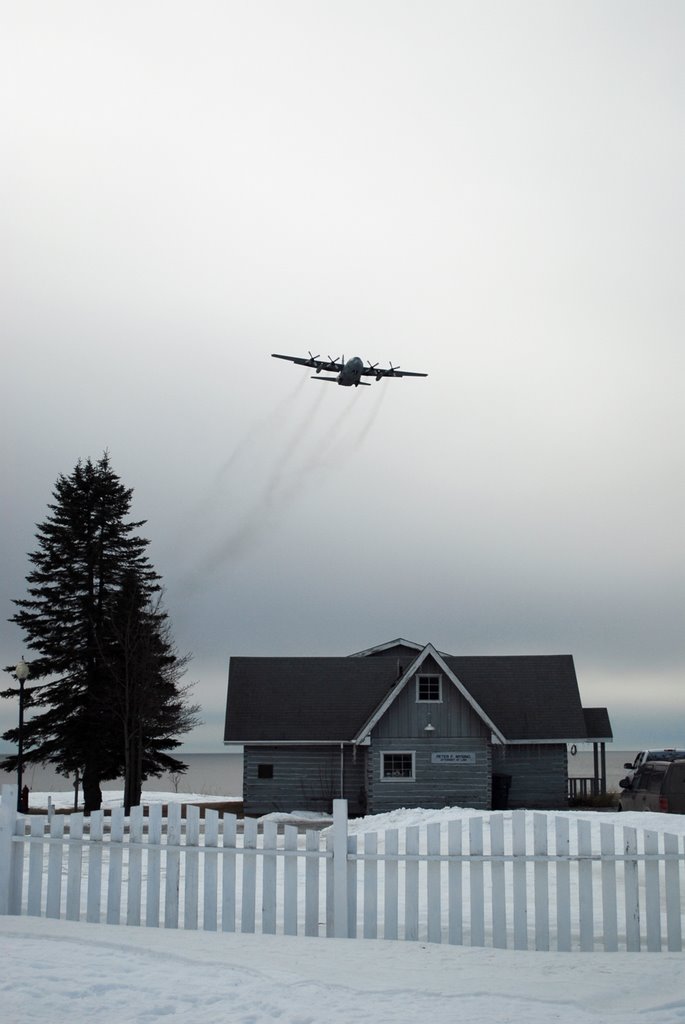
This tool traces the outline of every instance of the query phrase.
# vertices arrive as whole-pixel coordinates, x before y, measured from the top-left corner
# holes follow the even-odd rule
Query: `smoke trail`
[[[328,454],[338,438],[340,429],[345,420],[353,413],[353,406],[348,401],[318,442],[312,455],[300,466],[290,471],[287,476],[281,471],[272,482],[270,490],[270,497],[277,497],[282,501],[288,501],[300,487],[304,479],[314,471],[327,464],[328,460]],[[281,489],[278,494],[279,484]]]
[[[200,523],[206,522],[224,486],[228,473],[244,454],[249,451],[262,433],[277,425],[307,383],[306,374],[268,414],[262,417],[248,429],[235,444],[227,459],[216,472],[212,481],[184,517],[176,532],[175,540],[177,544],[186,537],[190,529],[196,529]]]
[[[314,401],[298,420],[283,444],[279,446],[270,474],[249,506],[220,543],[211,551],[199,569],[200,576],[216,573],[230,560],[246,552],[274,522],[276,511],[282,512],[323,469],[348,462],[361,447],[376,422],[385,398],[385,393],[379,397],[362,423],[361,428],[347,444],[345,435],[340,436],[346,421],[354,414],[355,406],[346,394],[343,407],[319,440],[312,454],[299,466],[292,466],[303,444],[311,435],[310,428],[325,398],[326,391],[320,391]],[[277,419],[275,411],[258,425],[260,429]],[[237,458],[235,450],[223,468],[222,473],[226,472]],[[251,438],[258,432],[256,427],[251,433]],[[240,445],[246,446],[247,438]]]
[[[319,392],[312,404],[299,419],[294,429],[278,450],[271,473],[259,490],[257,496],[223,540],[204,561],[200,569],[201,573],[207,574],[216,572],[231,558],[241,553],[268,528],[273,516],[274,499],[282,478],[287,471],[287,466],[296,455],[306,437],[306,429],[316,414],[324,398],[324,394]]]
[[[304,414],[284,445],[264,488],[264,496],[267,501],[271,501],[275,496],[280,483],[306,437],[306,432],[319,410],[325,397],[325,393],[320,389],[312,406]]]
[[[285,410],[289,408],[307,383],[308,378],[305,374],[298,383],[270,412],[251,427],[235,445],[231,453],[217,473],[215,480],[215,484],[219,483],[247,448],[249,448],[256,438],[270,427],[276,424]]]
[[[356,451],[362,446],[371,429],[374,425],[379,415],[387,394],[387,385],[382,390],[380,397],[373,405],[370,415],[353,443],[353,450]]]

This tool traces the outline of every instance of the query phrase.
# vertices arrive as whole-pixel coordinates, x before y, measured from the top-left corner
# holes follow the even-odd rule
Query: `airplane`
[[[308,358],[272,353],[272,357],[287,360],[297,364],[315,369],[317,376],[310,379],[336,383],[342,386],[370,386],[369,382],[361,380],[362,376],[374,376],[377,382],[386,377],[427,377],[426,373],[403,371],[391,363],[388,369],[379,368],[379,364],[369,364],[365,367],[362,358],[355,356],[346,361],[343,355],[341,360],[330,358],[323,360],[309,352]],[[338,376],[318,376],[323,370]]]

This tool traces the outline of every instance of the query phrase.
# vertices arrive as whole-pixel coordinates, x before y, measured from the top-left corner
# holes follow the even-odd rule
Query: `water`
[[[242,754],[215,753],[181,754],[177,757],[188,765],[188,772],[177,776],[167,773],[159,777],[150,779],[144,783],[144,790],[151,792],[168,792],[191,793],[242,798]],[[24,768],[23,780],[32,792],[52,792],[69,790],[73,785],[73,778],[65,778],[49,767],[28,765]],[[103,788],[112,790],[123,789],[123,779],[103,782]],[[16,774],[0,771],[0,783],[16,783]]]
[[[627,762],[633,762],[638,751],[622,751],[607,749],[606,758],[607,790],[618,790],[619,779],[624,778],[627,771],[623,765]],[[575,756],[568,754],[568,769],[569,777],[594,777],[594,771],[593,750],[579,750]]]

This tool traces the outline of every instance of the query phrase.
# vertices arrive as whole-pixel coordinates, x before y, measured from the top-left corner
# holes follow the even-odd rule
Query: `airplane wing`
[[[394,367],[392,364],[386,369],[369,364],[369,366],[361,371],[362,374],[375,377],[377,381],[384,377],[402,377],[406,376],[415,377],[427,377],[428,373],[399,370],[399,367]]]
[[[340,373],[343,368],[343,364],[335,359],[322,360],[310,354],[309,357],[299,357],[281,354],[272,353],[272,357],[287,360],[299,365],[315,369],[318,374],[322,370],[330,372]]]

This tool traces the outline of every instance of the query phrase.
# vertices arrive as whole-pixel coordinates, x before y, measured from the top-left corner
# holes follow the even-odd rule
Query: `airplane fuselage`
[[[342,386],[359,386],[362,371],[364,367],[363,360],[359,357],[355,356],[347,360],[337,378],[337,383]]]

